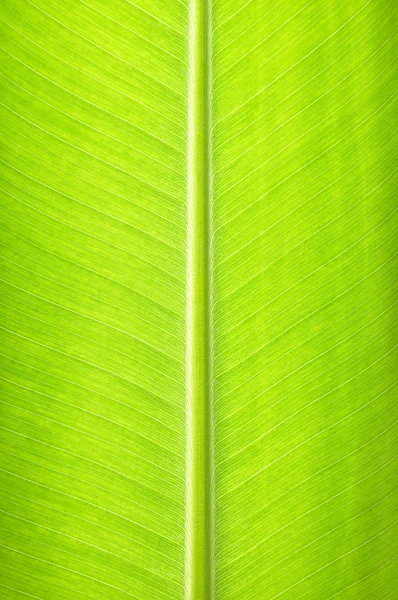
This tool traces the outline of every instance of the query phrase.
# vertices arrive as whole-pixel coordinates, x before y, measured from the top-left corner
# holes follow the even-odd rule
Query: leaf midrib
[[[209,600],[212,596],[212,529],[211,506],[212,491],[211,478],[211,404],[210,400],[211,328],[211,268],[210,264],[211,248],[210,221],[210,138],[209,37],[210,14],[208,0],[191,0],[191,11],[189,57],[189,87],[188,110],[189,125],[188,148],[188,258],[187,333],[188,442],[187,505],[187,545],[186,588],[187,598],[194,600]]]

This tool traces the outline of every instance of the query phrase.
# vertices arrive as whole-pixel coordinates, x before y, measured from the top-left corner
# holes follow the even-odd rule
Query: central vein
[[[188,393],[189,397],[188,442],[189,463],[187,483],[188,511],[187,568],[187,600],[210,600],[212,596],[211,589],[212,571],[211,546],[212,529],[211,508],[211,488],[210,365],[210,271],[209,160],[209,141],[208,20],[208,0],[191,0],[190,64],[189,115],[189,145],[188,158],[189,200],[188,288],[188,337],[187,341],[188,361]]]

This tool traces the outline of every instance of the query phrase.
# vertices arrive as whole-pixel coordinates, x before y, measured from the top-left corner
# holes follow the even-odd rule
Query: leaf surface
[[[1,5],[1,189],[2,233],[1,314],[2,409],[1,432],[1,529],[2,598],[26,597],[56,600],[72,595],[79,598],[183,598],[185,591],[186,485],[186,260],[187,226],[186,179],[188,48],[188,6],[181,2],[68,1],[64,2],[6,2]]]
[[[0,327],[1,397],[0,448],[0,581],[2,599],[75,600],[157,600],[394,599],[396,594],[397,543],[396,446],[396,169],[394,123],[396,116],[395,6],[392,1],[269,0],[169,0],[5,0],[0,7],[0,198],[1,222]]]
[[[396,57],[394,49],[394,9],[391,3],[359,1],[229,2],[215,0],[213,10],[213,115],[213,262],[215,538],[215,599],[395,598],[396,540],[396,357],[394,273],[396,246],[396,163],[391,125],[396,117]]]

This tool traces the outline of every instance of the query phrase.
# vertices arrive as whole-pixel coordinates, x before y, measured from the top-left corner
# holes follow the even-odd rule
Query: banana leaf
[[[0,248],[0,586],[2,599],[90,600],[384,600],[397,598],[397,541],[396,168],[396,6],[392,0],[167,0],[2,0],[0,7]]]

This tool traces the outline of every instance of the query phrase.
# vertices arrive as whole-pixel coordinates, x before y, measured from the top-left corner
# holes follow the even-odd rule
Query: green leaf
[[[394,123],[396,116],[395,4],[389,0],[309,0],[190,0],[4,0],[0,6],[0,172],[1,224],[0,324],[1,400],[0,441],[0,583],[2,599],[157,600],[394,599],[397,559],[395,286],[396,174]]]
[[[1,524],[2,598],[29,597],[57,600],[71,595],[78,599],[183,598],[185,586],[186,506],[186,319],[187,173],[188,6],[176,0],[168,7],[158,0],[136,4],[111,1],[3,2],[1,9],[2,67],[1,136],[2,259],[1,306],[2,411]]]
[[[396,357],[394,275],[396,244],[396,164],[392,126],[396,113],[396,60],[392,3],[373,1],[333,2],[296,0],[292,2],[215,2],[213,13],[213,137],[214,339],[215,587],[216,599],[380,599],[396,597],[397,540],[396,519]]]

